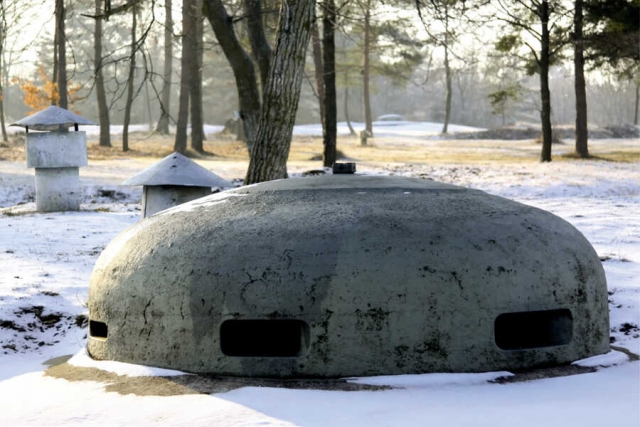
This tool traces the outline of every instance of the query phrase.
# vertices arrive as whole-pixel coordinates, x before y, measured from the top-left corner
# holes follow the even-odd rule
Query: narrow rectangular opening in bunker
[[[106,339],[108,334],[108,328],[106,323],[92,320],[89,320],[89,335],[94,338]]]
[[[220,342],[223,355],[238,357],[296,357],[305,353],[307,349],[309,340],[309,328],[306,322],[299,320],[283,319],[279,320],[228,320],[223,322],[220,328]]]
[[[555,310],[503,313],[497,317],[494,324],[495,340],[497,346],[503,350],[519,350],[570,344],[573,334],[573,319],[570,309],[557,309]]]

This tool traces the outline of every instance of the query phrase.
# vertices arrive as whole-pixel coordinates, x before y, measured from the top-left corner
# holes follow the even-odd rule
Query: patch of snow
[[[618,351],[613,350],[605,354],[595,356],[577,361],[573,362],[574,366],[575,365],[586,367],[608,367],[626,363],[630,360],[627,355],[623,353]]]
[[[376,137],[408,137],[413,138],[440,134],[442,130],[442,123],[422,122],[398,121],[396,122],[376,121],[371,124],[373,124],[373,132]],[[318,124],[310,124],[308,125],[295,125],[293,131],[294,135],[301,136],[309,136],[322,137],[322,126]],[[449,132],[471,132],[484,130],[485,129],[452,124],[449,127]],[[346,122],[337,122],[337,134],[340,136],[350,135],[350,131]],[[365,124],[360,122],[350,122],[356,133],[365,129]]]
[[[614,426],[637,427],[640,421],[638,379],[640,363],[628,363],[593,373],[512,384],[493,384],[485,383],[464,386],[413,388],[371,392],[331,392],[315,390],[295,390],[248,387],[221,394],[216,396],[260,412],[268,416],[303,426],[424,426],[453,427],[543,426],[588,427]]]
[[[379,376],[372,377],[352,378],[346,379],[350,382],[360,384],[364,384],[380,386],[388,386],[396,388],[414,389],[415,388],[439,388],[447,386],[466,386],[483,384],[500,378],[514,376],[509,372],[504,371],[502,372],[470,373],[444,373],[405,375]]]

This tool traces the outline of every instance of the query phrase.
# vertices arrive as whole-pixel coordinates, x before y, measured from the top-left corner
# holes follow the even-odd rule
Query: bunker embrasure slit
[[[220,330],[220,342],[222,353],[227,356],[244,357],[296,357],[301,355],[307,350],[309,339],[309,328],[306,322],[298,320],[281,319],[283,320],[228,320],[222,323]]]
[[[503,313],[497,317],[494,324],[495,340],[498,347],[503,350],[520,350],[563,345],[571,343],[573,335],[573,318],[570,309],[557,309],[555,310]]]
[[[89,320],[89,333],[91,337],[95,338],[106,339],[108,334],[108,328],[106,323],[92,320]]]

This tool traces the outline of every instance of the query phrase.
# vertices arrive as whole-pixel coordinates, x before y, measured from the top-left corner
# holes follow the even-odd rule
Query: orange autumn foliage
[[[57,105],[59,100],[59,96],[57,84],[49,79],[44,70],[42,64],[38,70],[38,81],[34,82],[18,78],[14,78],[12,82],[17,83],[23,92],[24,104],[32,109],[26,115],[31,115],[52,105]],[[68,84],[67,92],[69,108],[72,111],[74,103],[80,98],[76,95],[81,88],[81,85]]]

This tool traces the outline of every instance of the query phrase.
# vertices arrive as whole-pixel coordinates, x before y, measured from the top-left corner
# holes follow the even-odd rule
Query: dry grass
[[[586,159],[579,156],[574,152],[561,155],[561,159],[566,160],[595,160],[616,162],[631,163],[640,162],[640,150],[634,151],[613,150],[611,151],[607,151],[599,152],[597,155],[591,154]]]
[[[100,147],[96,139],[90,139],[87,146],[88,150],[88,156],[90,160],[111,160],[116,157],[137,158],[143,157],[158,158],[162,158],[174,152],[174,136],[149,135],[137,132],[130,134],[129,146],[130,150],[126,152],[122,152],[122,141],[121,136],[112,137],[112,147]],[[245,144],[232,138],[210,136],[208,140],[204,142],[205,154],[201,154],[188,149],[188,156],[192,158],[200,158],[209,159],[217,156],[219,160],[228,159],[238,160],[248,158],[248,156]]]
[[[397,138],[370,138],[368,146],[361,146],[358,137],[339,137],[338,147],[343,156],[338,160],[378,164],[396,163],[439,164],[453,163],[462,164],[539,162],[540,146],[532,140],[429,140],[409,137]],[[151,163],[173,152],[174,137],[136,133],[130,134],[129,151],[123,152],[121,148],[122,142],[120,135],[112,138],[113,147],[99,147],[96,138],[88,140],[88,156],[90,161],[133,159]],[[188,156],[206,162],[211,161],[235,162],[243,164],[248,162],[248,153],[245,144],[230,136],[210,135],[205,144],[205,155],[188,150]],[[590,145],[591,161],[640,162],[640,144],[629,143],[629,140],[591,140]],[[305,136],[293,138],[288,162],[304,167],[318,167],[323,149],[322,138]],[[0,159],[15,162],[25,161],[25,150],[24,135],[14,135],[9,142],[0,144]],[[582,160],[573,153],[573,147],[570,142],[560,145],[553,145],[553,161],[569,161]]]

